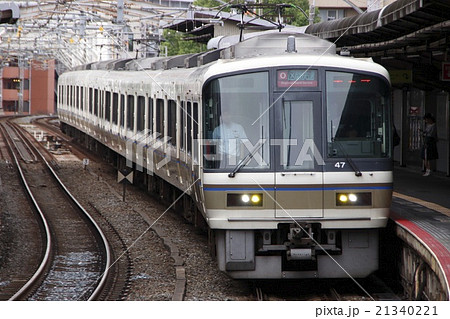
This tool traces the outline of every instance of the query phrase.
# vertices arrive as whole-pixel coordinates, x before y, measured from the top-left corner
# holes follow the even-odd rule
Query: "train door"
[[[284,218],[323,217],[323,173],[322,140],[321,121],[322,117],[321,104],[321,94],[317,92],[293,92],[274,96],[274,108],[275,132],[274,147],[278,148],[275,164],[275,190],[276,208],[275,213],[276,217]]]

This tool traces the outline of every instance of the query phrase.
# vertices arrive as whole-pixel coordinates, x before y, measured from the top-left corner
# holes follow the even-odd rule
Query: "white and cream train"
[[[334,44],[308,35],[286,31],[269,32],[247,34],[242,43],[229,36],[216,41],[217,48],[206,53],[172,57],[113,61],[95,63],[61,75],[58,82],[58,113],[64,130],[100,150],[107,151],[122,168],[127,163],[138,173],[140,183],[151,189],[158,189],[161,196],[172,199],[183,193],[181,207],[186,210],[194,208],[206,221],[215,251],[219,268],[233,278],[316,278],[365,277],[378,268],[379,244],[379,229],[386,226],[392,194],[392,131],[389,76],[384,68],[368,59],[363,60],[335,55]]]

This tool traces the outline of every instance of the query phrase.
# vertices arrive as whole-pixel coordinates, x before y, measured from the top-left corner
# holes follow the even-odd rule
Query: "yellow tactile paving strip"
[[[393,192],[393,196],[421,205],[428,208],[439,212],[445,215],[450,217],[450,209],[439,205],[434,203],[429,202],[413,197],[395,192]]]

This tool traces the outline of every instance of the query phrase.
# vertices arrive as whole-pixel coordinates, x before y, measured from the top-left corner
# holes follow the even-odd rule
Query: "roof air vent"
[[[286,52],[291,53],[295,53],[297,52],[296,47],[296,42],[295,44],[296,39],[295,36],[288,36],[287,39],[287,48]]]

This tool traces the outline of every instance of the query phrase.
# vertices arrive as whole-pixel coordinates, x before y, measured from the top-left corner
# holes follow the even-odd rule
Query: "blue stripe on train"
[[[279,188],[277,189],[273,187],[243,188],[232,188],[228,187],[224,188],[220,187],[215,188],[209,187],[205,187],[203,191],[262,191],[260,190],[269,191],[310,191],[333,190],[391,190],[394,188],[391,186],[375,186],[371,187],[369,186],[367,187],[318,187],[296,188]]]

